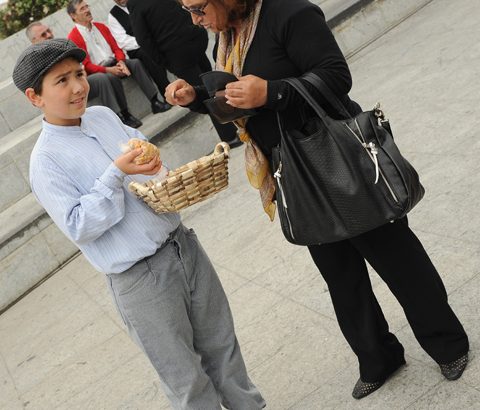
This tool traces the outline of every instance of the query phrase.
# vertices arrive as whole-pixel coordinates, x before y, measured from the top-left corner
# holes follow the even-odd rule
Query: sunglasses
[[[207,2],[202,5],[203,6],[191,7],[187,7],[183,5],[182,4],[182,9],[183,9],[188,12],[197,16],[205,16],[206,12],[205,14],[204,10],[209,3],[208,0]]]

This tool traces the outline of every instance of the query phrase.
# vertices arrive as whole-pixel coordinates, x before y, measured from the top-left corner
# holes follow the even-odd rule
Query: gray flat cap
[[[79,48],[71,41],[67,39],[51,39],[35,44],[31,45],[21,53],[17,60],[12,75],[15,86],[24,93],[28,87],[33,87],[40,77],[48,71],[53,66],[58,62],[69,57],[73,58],[80,62],[84,60],[86,53],[83,49]]]

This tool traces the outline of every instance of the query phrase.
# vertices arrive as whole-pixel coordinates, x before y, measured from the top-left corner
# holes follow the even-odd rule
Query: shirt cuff
[[[111,189],[117,189],[122,187],[126,174],[122,171],[112,162],[107,168],[103,174],[103,175],[98,178],[101,183],[107,187]]]

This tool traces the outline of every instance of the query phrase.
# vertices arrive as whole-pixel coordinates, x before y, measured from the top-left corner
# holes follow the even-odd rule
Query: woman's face
[[[207,0],[183,0],[183,9],[189,12],[191,16],[193,23],[216,33],[223,31],[218,27],[219,15],[218,10],[215,4],[211,3]]]

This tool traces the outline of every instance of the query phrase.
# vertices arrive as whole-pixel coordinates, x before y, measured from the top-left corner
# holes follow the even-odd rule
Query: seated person
[[[121,88],[120,79],[131,75],[136,81],[145,95],[149,100],[151,104],[151,108],[153,113],[163,112],[171,108],[171,106],[158,100],[158,92],[156,88],[140,60],[136,59],[127,59],[124,53],[118,46],[110,31],[106,25],[98,22],[93,22],[93,17],[90,11],[89,5],[83,0],[70,0],[67,5],[67,11],[74,22],[75,26],[67,37],[71,40],[79,47],[85,50],[87,53],[83,64],[88,75],[98,73],[109,76],[112,83],[116,82]]]
[[[141,60],[145,67],[157,86],[162,96],[169,83],[165,68],[161,62],[157,62],[142,48],[138,44],[134,35],[130,20],[129,12],[126,6],[128,0],[113,0],[116,4],[110,11],[108,18],[108,26],[119,47],[123,49],[127,54],[129,58],[137,59]]]
[[[142,125],[142,122],[129,113],[125,96],[120,83],[116,92],[116,83],[111,81],[109,77],[100,73],[96,73],[86,77],[90,87],[89,100],[98,97],[102,105],[107,106],[119,116],[125,124],[136,128]],[[26,34],[31,43],[34,44],[50,39],[54,38],[53,31],[46,25],[40,22],[36,21],[29,24],[26,30]]]

